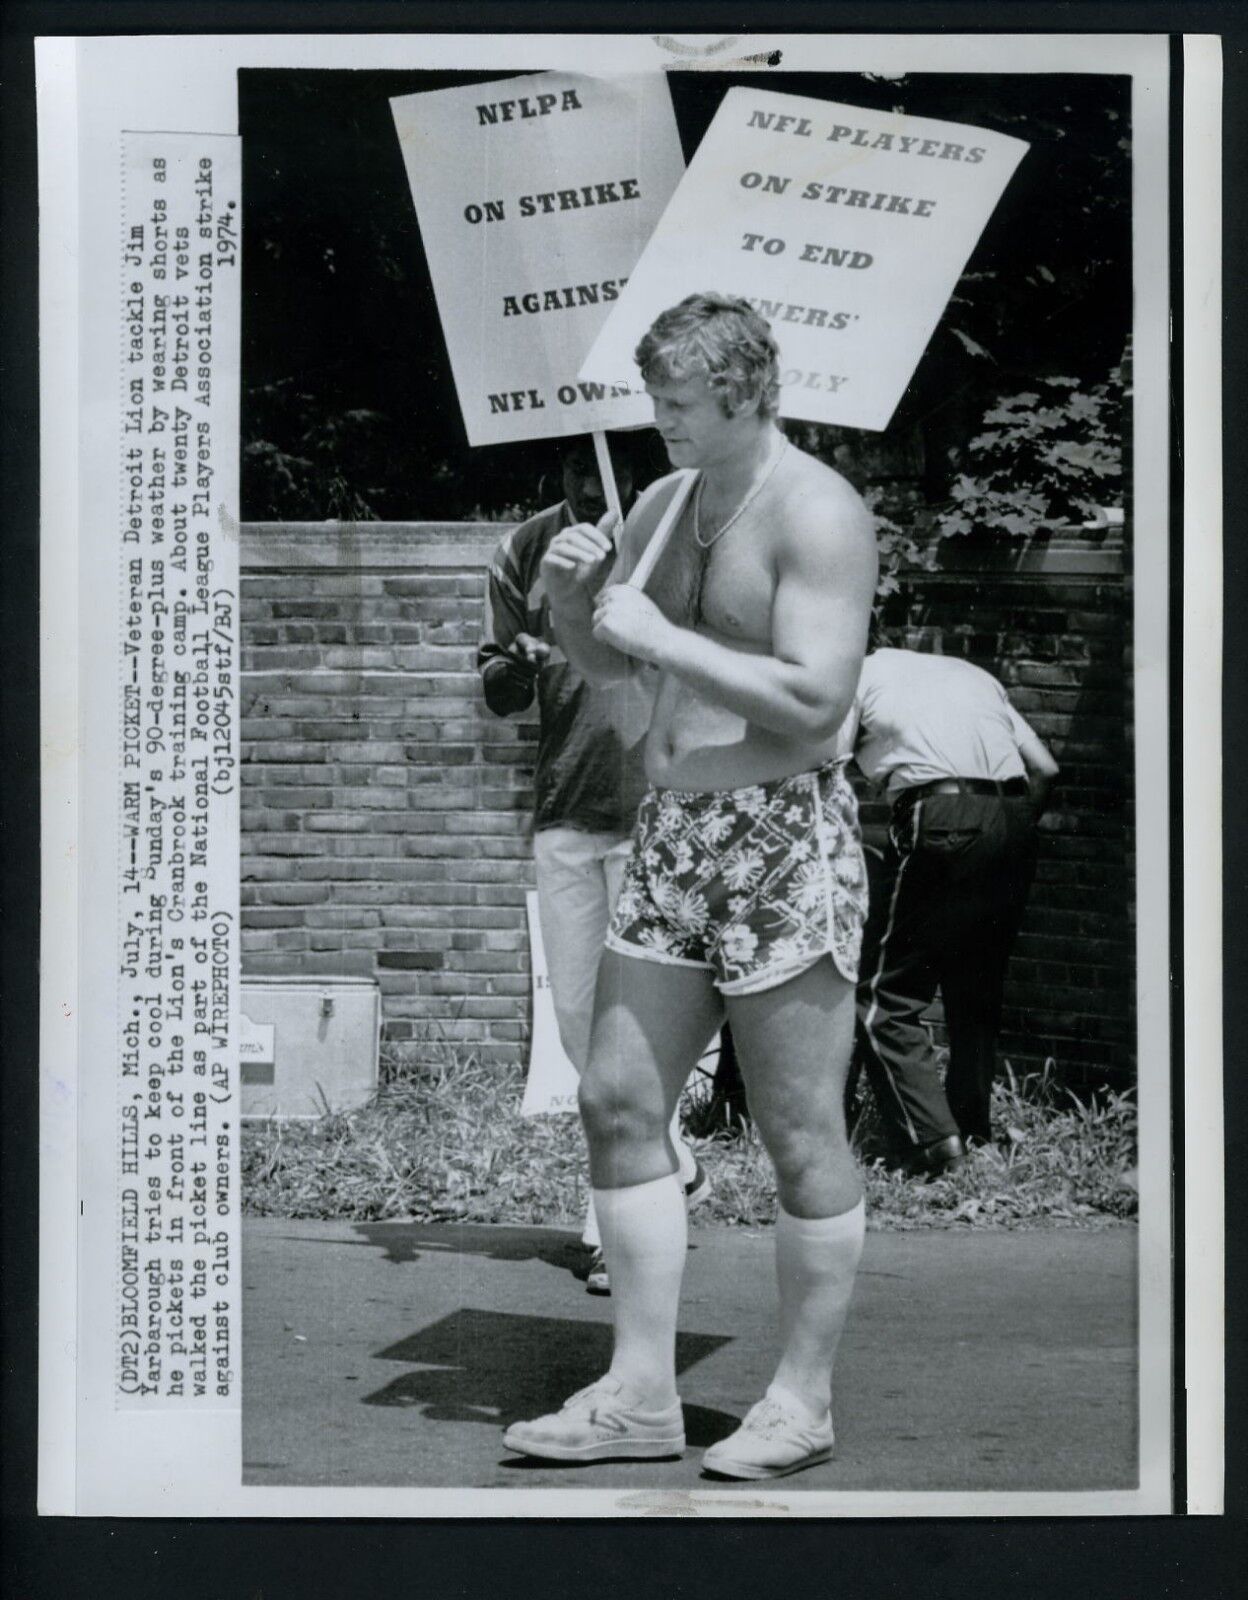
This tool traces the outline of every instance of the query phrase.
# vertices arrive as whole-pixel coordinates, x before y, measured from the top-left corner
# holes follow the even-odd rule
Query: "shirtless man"
[[[563,530],[543,561],[555,631],[569,657],[591,681],[647,687],[654,696],[645,753],[649,786],[600,968],[588,1068],[579,1085],[597,1215],[613,1288],[614,1352],[609,1372],[551,1415],[509,1427],[504,1445],[527,1456],[571,1462],[668,1457],[684,1451],[684,1426],[675,1383],[675,1332],[686,1245],[685,1205],[667,1129],[681,1085],[726,1013],[737,1045],[752,1112],[776,1171],[780,1357],[771,1387],[732,1436],[707,1450],[703,1467],[725,1477],[770,1479],[832,1455],[831,1372],[864,1236],[862,1189],[843,1126],[842,1091],[853,1039],[855,982],[867,888],[855,808],[837,735],[855,697],[877,572],[872,522],[856,493],[834,472],[789,444],[777,427],[778,353],[768,325],[742,300],[700,293],[659,316],[638,347],[637,360],[673,465],[698,469],[696,485],[644,592],[623,583],[682,479],[666,477],[640,497],[623,530],[613,571],[608,519]]]

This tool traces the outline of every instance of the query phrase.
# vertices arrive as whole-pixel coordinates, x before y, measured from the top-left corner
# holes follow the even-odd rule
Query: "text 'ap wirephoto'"
[[[669,90],[661,76],[595,79],[564,73],[541,74],[400,97],[391,103],[469,442],[474,447],[649,424],[651,410],[634,371],[607,385],[579,377],[580,363],[625,286],[684,169]]]
[[[1029,145],[987,129],[742,87],[730,89],[581,370],[580,378],[610,385],[629,381],[637,342],[659,312],[707,286],[747,298],[771,324],[781,351],[782,416],[879,431],[887,427],[987,221]]]

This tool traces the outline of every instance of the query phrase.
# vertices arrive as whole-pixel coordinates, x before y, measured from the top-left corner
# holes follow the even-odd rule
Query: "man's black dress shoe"
[[[912,1155],[910,1162],[910,1171],[916,1175],[931,1177],[941,1176],[957,1168],[965,1161],[967,1154],[966,1146],[960,1136],[952,1135],[922,1147]]]

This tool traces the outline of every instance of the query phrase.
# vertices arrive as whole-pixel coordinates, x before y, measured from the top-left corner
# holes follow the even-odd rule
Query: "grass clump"
[[[384,1085],[367,1107],[303,1122],[268,1122],[244,1127],[241,1184],[247,1214],[360,1221],[401,1219],[568,1225],[580,1223],[586,1200],[587,1175],[581,1126],[573,1115],[521,1118],[522,1071],[484,1064],[473,1054],[435,1046],[419,1064],[391,1061]],[[998,1148],[980,1150],[965,1167],[943,1179],[924,1183],[889,1170],[877,1155],[878,1131],[868,1111],[856,1130],[871,1222],[877,1227],[1094,1226],[1134,1216],[1135,1103],[1130,1093],[1105,1093],[1085,1102],[1057,1086],[1050,1065],[1045,1072],[1017,1081],[1009,1071],[994,1093],[994,1124],[1003,1136]],[[753,1227],[772,1222],[776,1193],[769,1163],[755,1130],[703,1137],[708,1086],[700,1083],[686,1096],[686,1121],[695,1130],[694,1149],[714,1179],[714,1193],[698,1218]]]
[[[993,1092],[994,1145],[975,1149],[966,1163],[945,1177],[922,1183],[890,1169],[878,1153],[878,1128],[869,1109],[854,1136],[863,1164],[869,1214],[897,1229],[939,1226],[1022,1227],[1041,1225],[1088,1227],[1133,1219],[1138,1212],[1137,1154],[1137,1112],[1134,1091],[1102,1091],[1084,1100],[1058,1083],[1050,1060],[1042,1072],[1018,1079],[1008,1065]]]
[[[270,1121],[244,1128],[241,1163],[244,1210],[252,1215],[359,1220],[398,1218],[520,1223],[572,1223],[585,1208],[587,1177],[579,1122],[572,1116],[523,1118],[518,1114],[524,1084],[521,1069],[484,1064],[473,1054],[435,1045],[419,1065],[397,1060],[387,1063],[386,1078],[374,1099],[363,1108],[306,1121]]]

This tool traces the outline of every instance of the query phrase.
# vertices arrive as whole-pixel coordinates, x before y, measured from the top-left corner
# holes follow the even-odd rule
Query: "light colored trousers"
[[[547,828],[536,833],[534,848],[540,923],[555,1013],[563,1049],[579,1075],[585,1071],[588,1058],[597,972],[611,913],[620,889],[631,841],[613,833],[588,832],[571,828]],[[672,1121],[671,1136],[679,1158],[681,1183],[689,1183],[697,1169],[693,1156],[679,1136],[679,1112]],[[582,1239],[593,1248],[600,1243],[591,1194]]]

